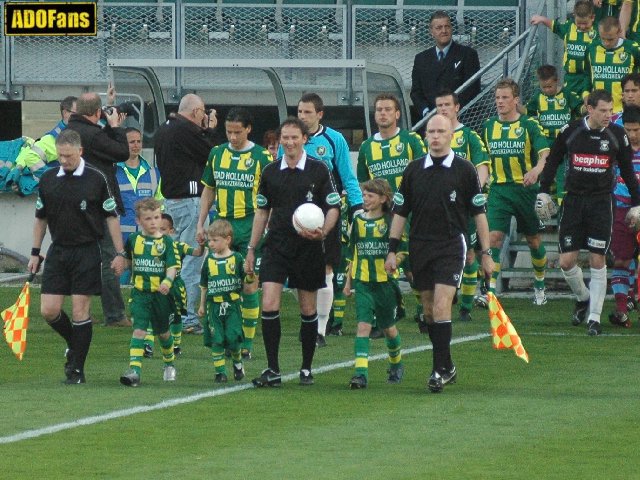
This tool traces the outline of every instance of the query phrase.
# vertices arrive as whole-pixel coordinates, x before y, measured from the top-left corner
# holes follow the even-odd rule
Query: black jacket
[[[453,42],[442,62],[438,61],[435,46],[420,53],[415,56],[412,75],[411,99],[421,117],[425,108],[435,109],[435,96],[444,87],[454,91],[480,70],[480,65],[477,51],[473,48]],[[480,92],[480,81],[479,79],[459,95],[461,105],[465,105]]]
[[[108,125],[103,128],[78,114],[72,114],[69,120],[68,128],[80,133],[83,150],[82,156],[87,162],[103,172],[106,176],[109,187],[113,193],[117,204],[117,210],[120,215],[124,215],[124,208],[116,178],[116,163],[126,161],[129,156],[128,143],[124,128],[113,128]]]
[[[155,141],[155,154],[156,164],[159,169],[161,178],[161,191],[164,197],[170,199],[178,199],[201,196],[203,187],[201,179],[211,150],[215,144],[216,138],[213,129],[205,129],[201,128],[181,115],[178,114],[170,117],[158,130]]]

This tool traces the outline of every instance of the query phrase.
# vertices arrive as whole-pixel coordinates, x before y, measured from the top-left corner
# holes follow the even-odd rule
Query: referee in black
[[[323,241],[335,226],[339,216],[340,198],[329,170],[325,163],[307,156],[304,146],[308,138],[308,127],[299,119],[291,117],[282,123],[279,129],[279,139],[284,151],[283,157],[265,167],[260,182],[257,198],[258,209],[255,214],[246,260],[245,270],[250,275],[255,269],[255,248],[262,236],[268,221],[269,229],[264,243],[260,271],[262,286],[262,330],[268,366],[252,383],[257,387],[277,387],[281,385],[281,380],[278,356],[281,335],[280,310],[281,296],[284,284],[288,281],[288,287],[297,289],[301,318],[302,365],[300,372],[300,385],[313,385],[311,367],[316,345],[318,323],[317,306],[317,290],[326,286]],[[297,233],[292,224],[292,216],[296,208],[306,202],[311,202],[322,208],[325,214],[324,226],[315,230],[307,230]]]
[[[450,354],[450,343],[452,334],[451,317],[452,300],[461,282],[468,242],[465,237],[469,215],[474,216],[482,252],[482,265],[485,276],[491,276],[493,264],[489,247],[489,231],[485,211],[486,199],[482,193],[476,170],[472,163],[454,154],[450,147],[453,135],[453,128],[449,119],[442,115],[436,115],[427,123],[426,138],[429,145],[429,154],[410,163],[405,170],[398,192],[394,196],[393,218],[390,233],[389,252],[385,266],[389,274],[397,269],[396,255],[407,218],[411,214],[409,238],[409,249],[415,286],[420,293],[426,319],[431,319],[427,329],[433,346],[433,369],[427,384],[428,389],[434,393],[441,392],[445,384],[455,382],[457,373]]]
[[[42,281],[41,300],[41,314],[53,329],[65,339],[68,348],[65,366],[65,384],[85,384],[84,366],[92,338],[92,321],[90,313],[91,296],[101,294],[101,257],[99,241],[104,234],[103,229],[105,217],[108,232],[118,253],[110,265],[117,275],[121,274],[124,267],[124,254],[115,198],[104,173],[85,162],[82,156],[81,137],[75,130],[66,129],[55,139],[60,169],[51,169],[44,173],[39,184],[39,194],[36,205],[33,246],[28,266],[30,272],[36,272],[39,266],[40,250],[48,227],[53,242],[47,252]],[[72,296],[72,321],[62,309],[65,296]]]

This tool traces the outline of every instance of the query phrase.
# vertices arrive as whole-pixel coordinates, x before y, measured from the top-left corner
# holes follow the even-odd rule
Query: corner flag
[[[529,357],[523,346],[520,338],[517,332],[513,326],[510,319],[494,294],[490,292],[488,293],[489,303],[489,317],[491,325],[491,332],[493,339],[493,349],[513,349],[515,354],[529,364]]]

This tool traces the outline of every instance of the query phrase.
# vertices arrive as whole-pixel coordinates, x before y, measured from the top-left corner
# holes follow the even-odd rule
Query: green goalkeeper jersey
[[[256,198],[261,175],[264,168],[272,159],[271,154],[261,146],[253,144],[250,148],[244,151],[234,151],[228,142],[212,149],[200,183],[215,190],[215,206],[219,217],[230,219],[244,218],[254,213],[257,207]]]
[[[580,116],[580,110],[583,104],[582,99],[575,93],[564,88],[554,96],[547,96],[538,89],[534,93],[526,106],[527,115],[536,116],[543,129],[545,135],[549,141],[553,141],[563,126],[572,120]]]
[[[207,290],[207,299],[214,302],[219,303],[226,301],[235,301],[240,299],[243,286],[244,276],[243,264],[244,260],[241,254],[233,252],[229,256],[222,258],[215,257],[210,253],[206,258],[203,264],[201,272],[200,287]]]
[[[581,74],[585,73],[585,63],[586,51],[593,40],[597,38],[598,34],[596,27],[594,25],[589,31],[583,32],[578,29],[573,19],[569,19],[563,22],[557,19],[552,22],[552,32],[562,39],[564,43],[563,67],[565,72],[571,74]],[[577,92],[576,93],[581,94],[584,92]]]
[[[132,284],[136,290],[147,292],[157,292],[160,284],[166,276],[167,269],[172,268],[180,268],[180,258],[173,240],[167,235],[157,238],[143,235],[142,232],[134,232],[129,236],[125,245],[125,251],[127,256],[132,262],[131,268],[132,272]]]
[[[426,153],[424,145],[419,135],[404,129],[399,129],[398,133],[391,138],[383,139],[378,133],[363,142],[360,148],[357,163],[357,176],[359,183],[374,178],[383,178],[387,180],[393,192],[396,192],[400,184],[404,170],[410,161],[422,156]]]
[[[389,231],[391,216],[386,214],[378,218],[366,218],[363,213],[354,217],[349,243],[347,260],[351,262],[350,274],[352,278],[365,282],[387,282],[390,277],[385,270],[384,265],[389,249]]]
[[[613,97],[613,112],[622,111],[622,88],[621,81],[623,77],[630,73],[638,71],[640,60],[640,48],[637,43],[624,39],[619,39],[617,46],[610,49],[605,48],[599,39],[593,42],[587,49],[586,62],[585,68],[590,72],[588,90],[603,89],[611,93]]]
[[[511,183],[523,184],[524,174],[537,165],[539,153],[549,150],[548,142],[538,121],[522,114],[516,121],[502,121],[496,116],[485,121],[483,125],[483,138],[488,150],[491,163],[491,185]]]

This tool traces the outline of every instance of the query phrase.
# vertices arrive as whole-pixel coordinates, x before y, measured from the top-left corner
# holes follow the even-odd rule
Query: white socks
[[[587,288],[584,281],[583,276],[583,272],[581,268],[576,265],[569,270],[562,270],[563,275],[572,292],[575,294],[578,301],[584,301],[589,300],[590,296],[590,292]],[[605,273],[606,276],[606,270]]]
[[[326,287],[318,290],[317,295],[318,330],[318,333],[323,336],[326,334],[326,329],[333,303],[333,298],[334,294],[333,289],[333,280],[334,274],[329,272],[326,276]]]
[[[601,269],[597,269],[591,268],[591,278],[589,290],[590,294],[590,301],[588,321],[593,321],[600,322],[600,318],[604,301],[605,299],[607,288],[607,270],[606,266]]]

